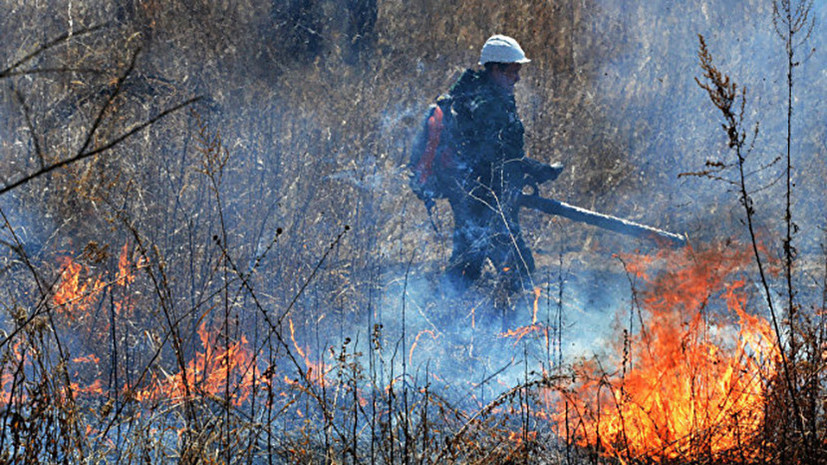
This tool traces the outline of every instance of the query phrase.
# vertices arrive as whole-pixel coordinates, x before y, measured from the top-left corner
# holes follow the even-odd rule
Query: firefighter
[[[519,223],[517,199],[527,182],[539,183],[555,179],[562,170],[562,164],[548,165],[526,157],[524,146],[524,128],[516,109],[514,86],[520,79],[520,68],[530,61],[515,39],[502,35],[494,35],[487,40],[481,50],[479,65],[483,68],[466,70],[449,90],[455,122],[452,128],[456,149],[456,159],[451,170],[439,173],[441,184],[448,186],[447,195],[454,217],[453,248],[447,271],[452,282],[462,289],[480,278],[486,259],[490,260],[510,291],[532,287],[531,274],[535,268],[533,256],[523,237]]]

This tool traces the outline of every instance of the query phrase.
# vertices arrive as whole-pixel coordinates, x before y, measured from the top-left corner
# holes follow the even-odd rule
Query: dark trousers
[[[486,259],[490,259],[499,276],[507,280],[506,286],[512,290],[530,287],[530,274],[536,269],[531,251],[525,243],[518,221],[518,208],[504,208],[496,200],[496,196],[477,196],[468,193],[460,192],[448,197],[454,215],[453,248],[448,270],[449,274],[457,284],[467,285],[479,279]]]

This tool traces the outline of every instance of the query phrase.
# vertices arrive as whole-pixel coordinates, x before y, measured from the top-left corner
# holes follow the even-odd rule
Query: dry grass
[[[518,102],[529,133],[528,151],[541,161],[566,161],[570,170],[545,192],[591,208],[655,220],[670,194],[656,190],[675,181],[647,164],[653,152],[665,145],[675,149],[669,160],[692,151],[650,135],[660,130],[651,119],[631,117],[615,128],[610,111],[635,111],[668,92],[668,85],[644,77],[628,84],[627,108],[609,108],[593,95],[601,64],[624,52],[622,24],[602,21],[595,1],[578,2],[382,1],[372,18],[369,3],[342,2],[194,2],[124,1],[120,6],[90,2],[6,2],[0,5],[0,28],[9,31],[2,56],[8,65],[72,28],[72,34],[10,72],[1,72],[0,179],[6,185],[70,157],[84,157],[2,194],[2,281],[0,455],[10,463],[581,463],[629,459],[627,450],[604,459],[602,445],[575,446],[576,430],[550,421],[549,394],[569,390],[566,378],[551,374],[550,341],[539,324],[526,340],[546,351],[546,371],[529,365],[529,349],[514,358],[524,372],[508,386],[496,386],[490,375],[501,367],[484,356],[488,348],[516,354],[520,347],[473,327],[456,339],[449,335],[469,313],[482,320],[486,297],[445,309],[444,301],[420,298],[415,289],[439,275],[450,248],[450,215],[441,208],[442,235],[431,230],[424,210],[406,188],[405,151],[426,105],[476,59],[479,45],[494,31],[515,35],[534,61],[525,71]],[[780,453],[749,461],[735,449],[717,457],[732,463],[818,463],[823,436],[823,303],[808,295],[797,330],[798,352],[789,362],[800,398],[790,396],[790,380],[766,378],[765,425],[755,447],[779,446]],[[523,225],[545,271],[543,298],[549,313],[564,289],[564,258],[597,273],[606,269],[605,256],[583,255],[582,250],[616,249],[617,240],[526,213]],[[795,403],[806,428],[788,421]],[[663,211],[661,227],[676,221],[674,211]],[[689,145],[707,134],[669,139]],[[672,463],[703,463],[703,454]],[[719,215],[726,227],[738,223],[725,212]],[[453,379],[442,374],[447,366],[459,374]],[[195,97],[203,99],[163,115]],[[87,33],[83,29],[99,24],[107,27]]]

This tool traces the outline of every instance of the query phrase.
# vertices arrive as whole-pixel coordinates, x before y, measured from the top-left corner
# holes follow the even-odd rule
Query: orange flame
[[[288,323],[291,341],[293,342],[294,347],[299,355],[305,361],[306,370],[305,375],[308,381],[312,382],[323,388],[325,385],[325,378],[328,369],[325,365],[324,360],[320,358],[319,362],[313,362],[296,340],[295,329],[292,319],[288,319]]]
[[[537,433],[536,431],[530,431],[526,432],[518,431],[508,431],[508,441],[515,445],[523,445],[523,438],[526,437],[530,441],[536,441]]]
[[[89,275],[89,268],[76,262],[68,256],[60,259],[62,269],[60,281],[52,299],[55,306],[61,309],[61,313],[66,315],[73,319],[85,317],[100,297],[99,292],[105,285],[100,277],[83,279],[81,275]]]
[[[197,330],[204,351],[197,352],[194,358],[187,363],[186,376],[181,372],[167,376],[162,380],[155,380],[154,386],[135,392],[135,399],[141,402],[163,399],[172,402],[186,399],[186,394],[189,390],[190,398],[201,397],[211,397],[222,398],[229,388],[231,404],[239,406],[248,399],[254,386],[261,378],[255,365],[254,353],[250,350],[246,337],[242,336],[239,341],[224,344],[219,341],[219,331],[210,332],[205,322]]]
[[[533,324],[509,330],[499,335],[502,338],[515,338],[514,345],[516,346],[521,339],[534,333],[542,334],[547,337],[548,333],[548,328],[541,323],[533,323]]]
[[[147,265],[141,260],[133,264],[129,257],[128,241],[122,247],[118,262],[118,271],[113,281],[108,282],[101,276],[90,277],[91,269],[87,266],[79,263],[67,256],[58,259],[62,269],[59,282],[52,298],[53,304],[59,309],[61,314],[67,315],[71,320],[81,320],[88,316],[101,297],[101,291],[111,285],[116,285],[126,288],[136,280],[134,271]],[[131,311],[132,306],[125,301],[117,300],[114,305],[119,314],[125,310]]]
[[[12,402],[13,398],[25,399],[26,395],[22,389],[14,389],[14,385],[17,376],[16,371],[18,366],[30,363],[26,357],[24,344],[22,339],[17,339],[14,343],[10,345],[10,348],[6,355],[7,358],[2,365],[2,379],[0,379],[0,383],[2,383],[2,392],[0,392],[0,405],[6,405]]]
[[[763,381],[775,375],[775,363],[780,356],[767,320],[746,313],[746,281],[733,278],[750,260],[748,252],[731,249],[675,252],[656,257],[625,257],[630,264],[626,269],[647,280],[649,289],[642,293],[645,313],[648,318],[640,332],[621,352],[629,355],[620,373],[608,374],[595,363],[581,363],[576,368],[582,377],[578,385],[564,395],[568,410],[576,412],[579,424],[576,431],[560,432],[581,445],[598,446],[604,453],[624,461],[643,456],[658,461],[680,458],[694,460],[701,454],[717,454],[738,448],[761,428],[765,395]],[[669,263],[670,271],[649,277],[650,270],[661,259]],[[562,399],[556,407],[556,413],[565,410]],[[562,415],[558,413],[555,419],[562,425]],[[719,302],[726,308],[716,312]]]
[[[72,361],[74,363],[88,363],[97,364],[100,362],[100,358],[93,354],[90,354],[86,356],[73,358]]]
[[[413,342],[409,351],[409,363],[413,363],[413,355],[415,350],[419,343],[421,337],[426,334],[430,336],[435,342],[438,338],[437,334],[433,331],[429,329],[425,329],[420,331],[416,336],[414,342]]]
[[[103,394],[103,389],[102,385],[103,383],[101,379],[95,379],[92,384],[86,385],[82,385],[74,382],[70,383],[73,392],[79,394],[94,395],[98,395]]]
[[[128,248],[128,241],[122,248],[118,263],[118,272],[116,280],[118,282],[123,286],[127,286],[135,281],[135,276],[132,270],[132,264],[129,259]]]

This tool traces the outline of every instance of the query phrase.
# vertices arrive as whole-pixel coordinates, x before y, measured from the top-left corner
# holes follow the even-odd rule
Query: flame
[[[584,362],[575,367],[581,379],[572,390],[564,393],[555,410],[561,413],[565,408],[577,417],[575,430],[561,431],[561,435],[581,445],[596,446],[606,454],[624,462],[646,457],[656,462],[678,459],[693,461],[700,458],[740,448],[761,429],[765,402],[764,381],[775,376],[775,366],[780,357],[770,326],[766,320],[746,312],[747,282],[736,277],[750,259],[748,251],[722,247],[718,250],[675,252],[656,257],[625,257],[628,271],[647,281],[648,288],[641,294],[644,313],[648,318],[640,332],[621,350],[625,360],[619,373],[607,374],[597,361]],[[650,273],[659,262],[669,264],[669,271],[658,274]],[[563,424],[562,414],[554,414],[559,425]]]
[[[93,354],[90,354],[86,356],[73,358],[72,361],[74,363],[91,363],[96,365],[101,362],[100,361],[99,357]]]
[[[102,388],[103,381],[100,379],[95,379],[91,384],[87,385],[81,385],[75,382],[70,383],[73,392],[78,394],[93,395],[98,395],[103,394],[103,386]]]
[[[413,355],[415,350],[419,343],[420,337],[426,334],[430,336],[434,341],[438,341],[438,336],[434,331],[427,329],[420,331],[416,336],[409,350],[409,363],[413,363]]]
[[[171,402],[182,400],[188,391],[191,397],[223,397],[229,385],[231,403],[237,406],[246,401],[252,393],[252,387],[258,382],[266,384],[269,380],[261,376],[256,366],[254,354],[244,336],[229,345],[219,341],[219,333],[208,329],[207,324],[202,324],[197,331],[203,350],[197,353],[187,364],[184,373],[155,375],[145,386],[123,386],[124,392],[137,402],[154,402],[160,400]],[[132,259],[128,242],[121,247],[116,271],[108,275],[102,273],[95,275],[92,269],[69,256],[59,257],[61,272],[51,300],[59,314],[67,317],[68,330],[81,333],[81,337],[95,333],[108,334],[109,319],[95,320],[95,325],[85,324],[97,309],[106,289],[114,296],[113,307],[118,316],[131,316],[134,306],[129,288],[136,281],[136,271],[149,265],[144,258]],[[68,386],[73,393],[92,396],[104,394],[104,379],[89,379],[87,367],[99,368],[101,360],[95,353],[70,358],[67,368],[74,378]],[[2,366],[3,370],[0,379],[0,405],[11,402],[17,367],[23,365],[25,369],[31,365],[32,348],[26,348],[22,339],[18,339],[10,348]],[[17,388],[14,399],[26,399],[21,391]]]
[[[539,305],[539,300],[542,295],[542,291],[540,287],[535,287],[532,291],[534,298],[533,302],[532,323],[528,325],[508,330],[499,334],[498,337],[503,338],[515,338],[514,344],[515,346],[525,337],[535,333],[541,335],[548,336],[549,330],[547,326],[539,322],[537,317]]]
[[[0,383],[2,383],[2,392],[0,392],[0,405],[8,405],[16,398],[23,400],[27,398],[23,389],[14,389],[14,384],[17,379],[16,369],[22,365],[28,365],[31,363],[26,356],[26,350],[22,339],[18,338],[10,347],[8,351],[4,354],[5,358],[2,364],[2,377],[0,377]]]
[[[123,286],[127,286],[133,283],[135,279],[135,276],[132,269],[132,264],[129,260],[128,247],[128,241],[122,247],[118,263],[118,272],[116,280],[118,282]],[[144,265],[136,265],[136,267],[140,267]]]
[[[100,297],[99,293],[104,287],[101,277],[89,278],[83,278],[82,275],[88,275],[90,271],[88,267],[75,262],[71,257],[60,257],[62,271],[60,277],[60,281],[54,294],[52,300],[55,306],[60,309],[60,313],[67,315],[72,320],[80,319],[88,315]]]
[[[541,288],[536,286],[533,290],[534,298],[533,305],[532,324],[536,324],[538,320],[537,321],[537,317],[539,306],[539,300],[542,294]]]
[[[522,338],[534,333],[541,334],[547,337],[548,333],[548,328],[545,324],[535,322],[533,324],[509,330],[499,335],[502,338],[515,338],[514,345],[516,346]]]
[[[105,280],[102,275],[92,277],[90,268],[77,262],[67,255],[58,259],[62,269],[57,287],[52,298],[53,304],[59,309],[61,314],[68,316],[73,321],[79,321],[89,316],[101,297],[103,290],[109,286],[116,285],[126,289],[136,280],[135,271],[146,266],[145,260],[141,259],[134,263],[129,259],[129,243],[125,242],[121,250],[118,261],[118,270],[114,279],[110,281]],[[125,312],[131,312],[132,306],[129,302],[128,293],[124,291],[124,298],[114,301],[117,314]]]
[[[305,375],[308,381],[312,382],[323,388],[325,385],[325,376],[327,375],[327,371],[323,358],[316,362],[311,361],[305,350],[300,346],[296,339],[295,328],[292,319],[288,319],[288,325],[290,333],[290,337],[296,351],[300,357],[304,360],[306,368]],[[296,384],[295,382],[290,384]]]
[[[134,398],[140,402],[153,401],[162,399],[172,402],[186,399],[186,394],[188,390],[191,398],[200,397],[210,397],[223,398],[229,388],[230,400],[235,407],[243,404],[249,397],[255,384],[261,377],[255,365],[254,352],[249,348],[247,339],[243,336],[237,341],[227,344],[219,343],[219,331],[209,331],[205,321],[197,330],[203,350],[196,353],[194,358],[189,361],[186,368],[186,376],[180,372],[170,375],[165,375],[164,379],[156,380],[151,387],[135,391]]]
[[[129,242],[125,242],[120,251],[118,259],[117,270],[114,275],[102,272],[97,274],[88,266],[75,260],[70,256],[62,256],[57,259],[61,269],[59,277],[51,299],[57,314],[66,318],[65,324],[68,330],[76,334],[82,340],[96,340],[100,334],[108,334],[110,327],[110,320],[95,318],[95,312],[99,311],[105,290],[110,289],[110,293],[120,288],[112,302],[115,313],[120,316],[131,316],[134,306],[128,288],[136,279],[135,271],[146,266],[145,260],[141,259],[136,262],[130,259]],[[103,381],[83,376],[91,370],[83,370],[81,364],[90,364],[96,368],[100,363],[100,359],[92,353],[70,359],[72,365],[67,367],[75,378],[81,378],[69,384],[72,391],[80,394],[95,395],[103,393]],[[3,384],[4,392],[8,392],[4,374]],[[102,260],[107,256],[101,252],[98,256]],[[99,249],[96,245],[91,248],[91,242],[87,249]],[[86,347],[89,351],[95,348]]]
[[[530,431],[526,432],[518,431],[508,431],[508,441],[515,445],[519,446],[523,444],[523,438],[526,437],[530,442],[536,441],[537,433],[536,431]]]

